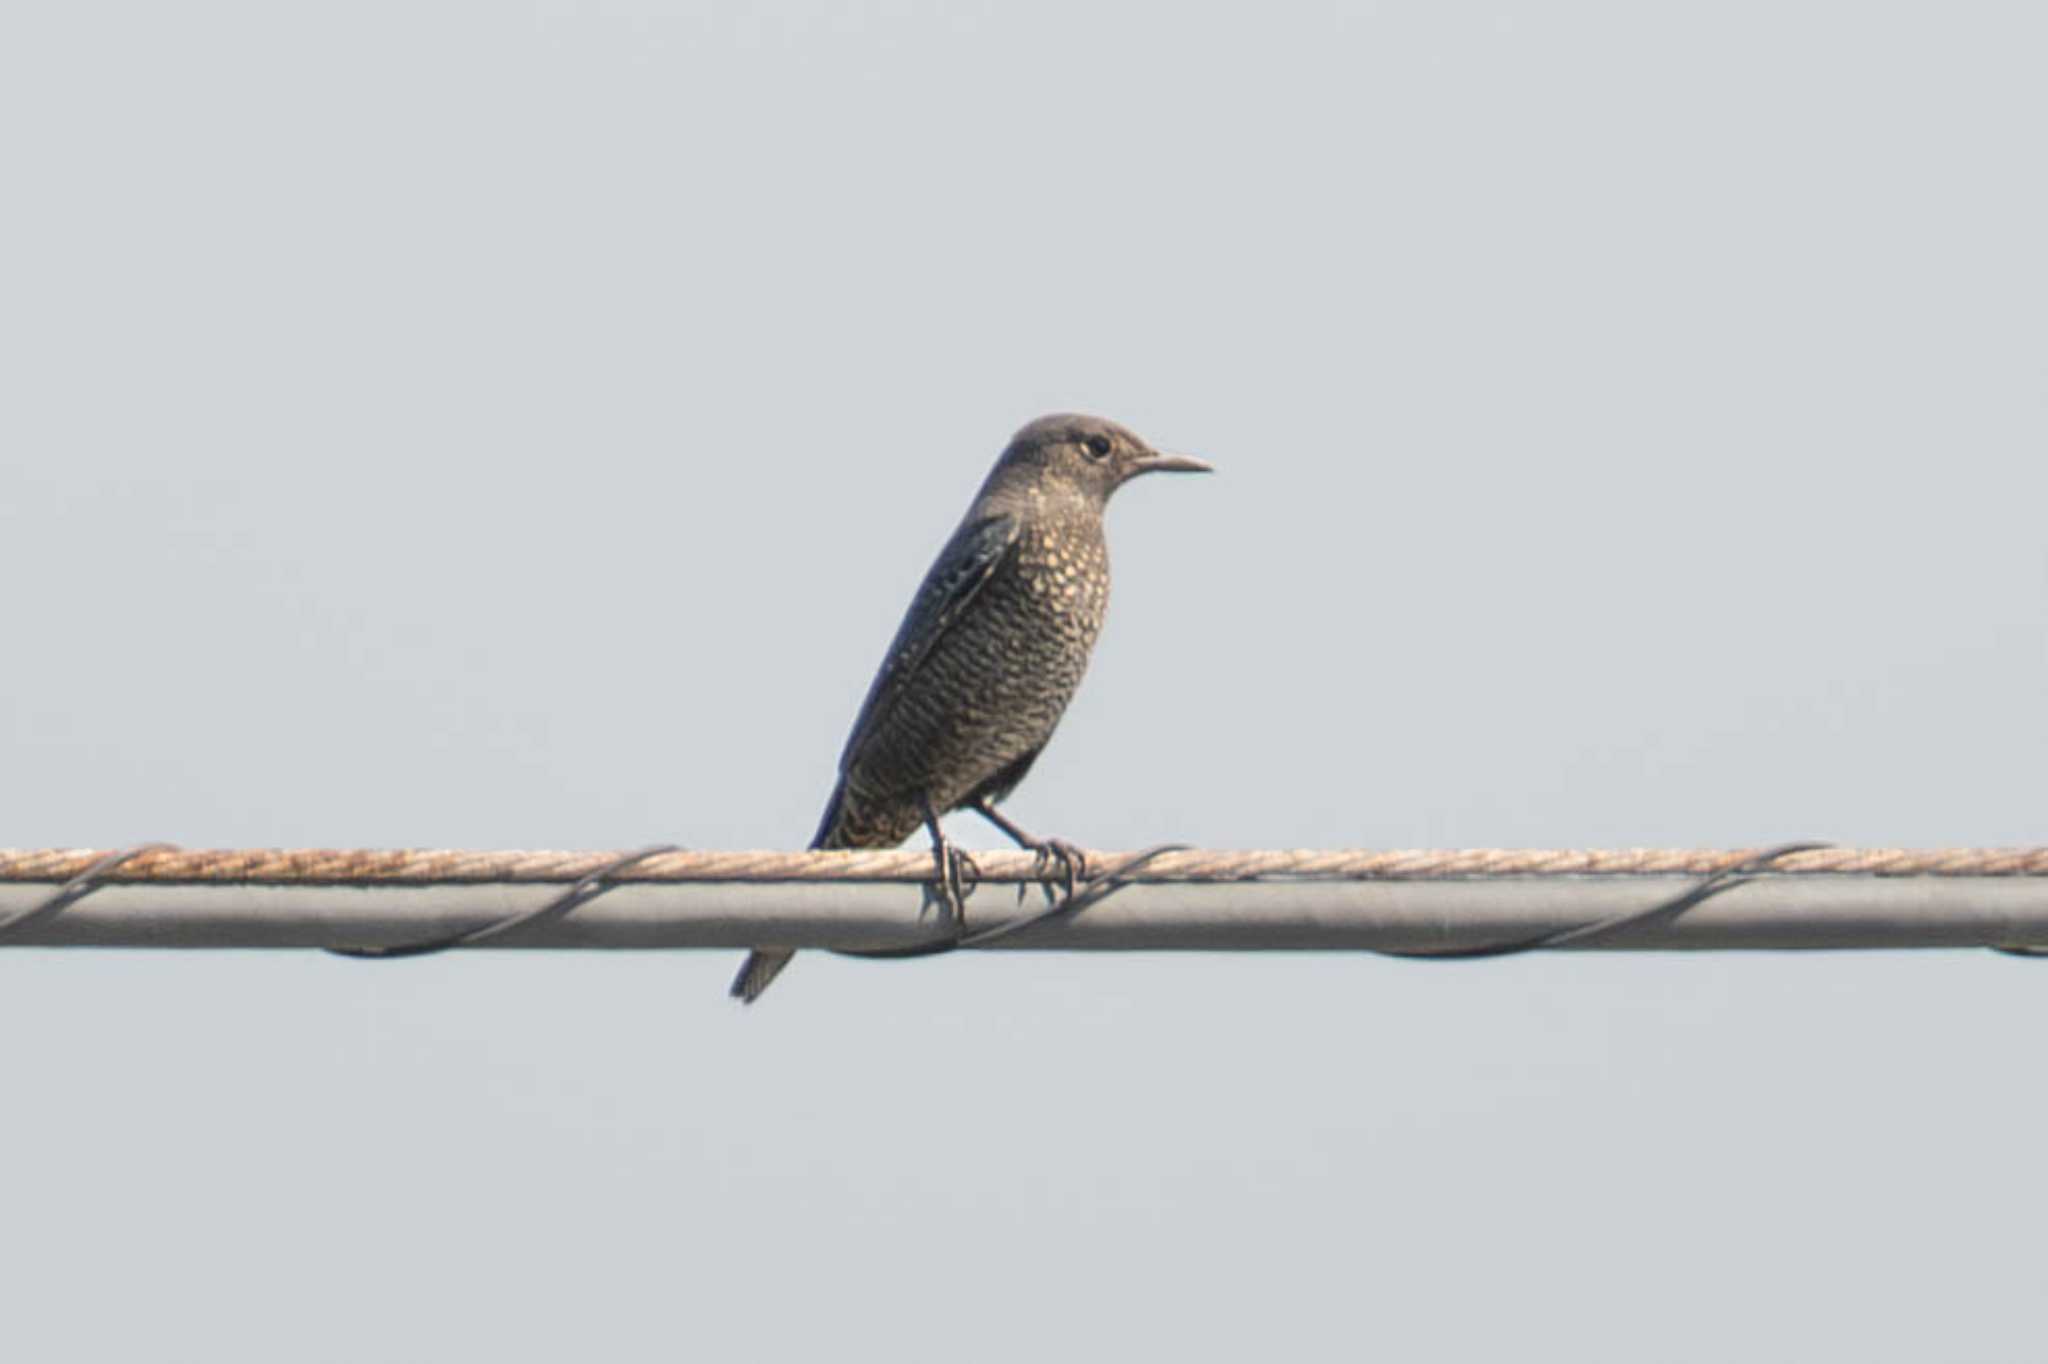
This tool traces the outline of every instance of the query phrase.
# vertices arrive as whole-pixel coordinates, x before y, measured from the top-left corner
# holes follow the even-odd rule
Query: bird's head
[[[1050,482],[1075,487],[1098,502],[1105,501],[1119,486],[1142,473],[1175,471],[1208,473],[1213,466],[1192,457],[1158,452],[1130,430],[1106,419],[1076,414],[1055,414],[1032,421],[1016,433],[996,466],[995,479]]]

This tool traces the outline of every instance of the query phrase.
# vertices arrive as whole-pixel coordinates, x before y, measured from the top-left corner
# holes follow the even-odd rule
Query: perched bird
[[[1057,840],[1035,839],[994,808],[1027,774],[1060,720],[1083,674],[1106,611],[1110,577],[1102,516],[1109,498],[1125,481],[1154,471],[1208,471],[1211,466],[1191,457],[1158,453],[1132,432],[1101,418],[1059,413],[1030,422],[1013,437],[924,579],[867,694],[840,759],[839,776],[811,845],[813,849],[890,848],[924,825],[932,837],[941,885],[957,888],[956,853],[940,831],[938,816],[963,807],[980,813],[1021,845],[1064,861],[1070,878],[1079,870],[1078,851]],[[770,946],[752,951],[731,986],[731,995],[751,1003],[787,964],[793,950]]]

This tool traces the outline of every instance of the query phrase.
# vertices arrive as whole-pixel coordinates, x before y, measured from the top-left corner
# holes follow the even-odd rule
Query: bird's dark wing
[[[840,760],[841,773],[851,770],[869,739],[883,723],[937,643],[962,614],[998,566],[1015,550],[1020,527],[1014,516],[998,514],[963,523],[935,560],[904,618],[859,713]]]

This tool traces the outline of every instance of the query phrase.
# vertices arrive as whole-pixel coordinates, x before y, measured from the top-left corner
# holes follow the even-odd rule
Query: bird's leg
[[[968,854],[946,838],[941,829],[937,815],[927,798],[920,796],[920,804],[925,824],[932,838],[939,896],[952,916],[957,929],[965,929],[966,920],[964,880],[969,877],[979,880],[979,871]]]
[[[994,824],[1021,847],[1033,851],[1036,857],[1036,868],[1042,871],[1057,863],[1061,869],[1066,892],[1069,899],[1075,894],[1078,882],[1088,874],[1085,854],[1078,846],[1059,838],[1037,838],[1000,813],[986,797],[979,797],[969,803],[969,808]]]

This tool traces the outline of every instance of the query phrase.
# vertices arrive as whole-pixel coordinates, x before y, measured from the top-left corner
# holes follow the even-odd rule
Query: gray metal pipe
[[[1686,875],[1243,882],[1225,884],[1141,883],[1125,886],[1076,916],[1040,925],[991,946],[1001,950],[1343,951],[1441,949],[1520,939],[1650,907],[1699,883]],[[0,939],[3,947],[290,948],[387,946],[468,930],[544,904],[562,891],[559,885],[516,883],[416,885],[112,884],[97,889],[64,912]],[[1972,947],[2048,944],[2048,877],[1765,875],[1727,890],[1678,917],[1571,950],[1717,950]],[[518,931],[487,946],[562,949],[740,948],[765,943],[795,947],[896,948],[943,936],[946,927],[920,886],[886,883],[630,882],[613,886],[566,918]],[[969,900],[970,927],[981,930],[1032,912],[1045,904],[1040,891],[990,883]],[[43,901],[50,885],[0,883],[0,921]]]

